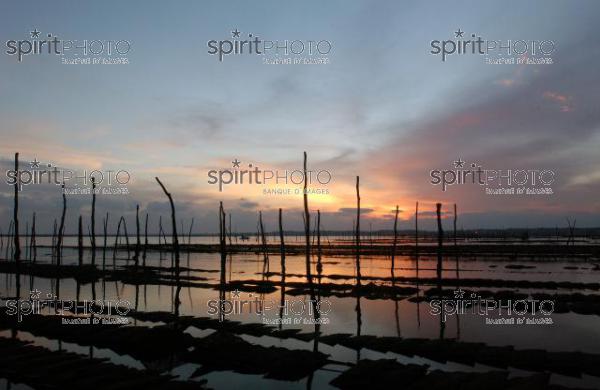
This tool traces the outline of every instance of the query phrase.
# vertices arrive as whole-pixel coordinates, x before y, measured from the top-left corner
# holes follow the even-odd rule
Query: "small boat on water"
[[[244,234],[243,234],[241,235],[240,236],[240,240],[245,241],[250,239],[250,237]]]

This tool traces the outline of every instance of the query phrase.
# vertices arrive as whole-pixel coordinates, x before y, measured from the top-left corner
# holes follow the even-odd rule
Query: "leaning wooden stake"
[[[175,262],[176,272],[179,273],[179,244],[177,230],[176,219],[175,208],[172,197],[158,177],[155,177],[156,180],[169,200],[171,209],[172,229],[172,241],[175,253]]]
[[[63,201],[63,206],[60,225],[58,232],[58,237],[56,247],[57,260],[57,264],[59,267],[61,263],[62,251],[62,245],[64,232],[65,218],[67,205],[66,201],[65,188],[64,181],[61,186],[62,195]]]

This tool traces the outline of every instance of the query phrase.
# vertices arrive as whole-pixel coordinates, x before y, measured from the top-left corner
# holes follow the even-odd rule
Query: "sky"
[[[173,195],[179,219],[187,225],[194,217],[196,233],[216,231],[219,200],[223,202],[237,230],[255,231],[258,211],[264,212],[267,229],[275,229],[277,208],[284,208],[286,229],[301,229],[302,198],[297,185],[231,184],[221,190],[209,181],[210,170],[242,170],[249,164],[281,173],[302,169],[303,151],[308,152],[308,169],[330,173],[331,179],[327,184],[312,183],[310,187],[327,193],[309,195],[310,209],[322,211],[323,229],[351,230],[355,211],[355,179],[359,175],[363,226],[389,230],[398,204],[401,229],[413,226],[415,202],[420,201],[424,228],[432,227],[436,201],[449,213],[456,202],[461,228],[566,227],[566,218],[577,219],[577,227],[600,226],[600,113],[599,106],[600,2],[539,0],[526,2],[316,1],[204,2],[200,1],[0,2],[0,68],[0,162],[3,179],[0,188],[0,226],[5,231],[12,216],[12,186],[5,181],[16,151],[20,153],[23,169],[32,169],[30,161],[48,162],[66,171],[128,171],[127,195],[98,195],[98,214],[124,215],[132,221],[137,203],[155,227],[159,215],[168,216],[168,202],[154,179],[157,175]],[[552,170],[551,195],[490,195],[483,186],[471,183],[451,185],[446,191],[431,183],[431,170],[455,170],[457,161],[493,170]],[[63,64],[73,55],[25,55],[21,61],[8,53],[8,41],[32,40],[32,30],[67,40],[128,41],[127,64]],[[263,40],[326,41],[332,45],[324,64],[264,64],[278,55],[227,55],[222,61],[209,53],[208,41],[243,39],[250,34]],[[488,41],[552,41],[551,64],[489,64],[487,58],[539,58],[541,53],[522,55],[450,54],[445,60],[432,53],[431,41],[464,40],[473,34]],[[27,185],[21,193],[21,219],[29,219],[35,210],[41,231],[50,231],[54,219],[60,217],[61,191],[55,184]],[[79,215],[90,216],[91,195],[69,194],[67,231],[72,230]],[[267,189],[291,189],[291,194],[267,194]],[[313,58],[305,53],[287,58]]]

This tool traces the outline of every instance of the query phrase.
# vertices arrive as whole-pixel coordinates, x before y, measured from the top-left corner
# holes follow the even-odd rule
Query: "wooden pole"
[[[17,263],[21,262],[20,261],[21,250],[20,246],[18,213],[19,207],[19,193],[21,182],[20,184],[20,179],[17,179],[14,185],[14,207],[13,211],[14,229],[14,248],[15,246],[14,254],[14,258]],[[14,168],[18,178],[19,178],[19,153],[15,153]]]

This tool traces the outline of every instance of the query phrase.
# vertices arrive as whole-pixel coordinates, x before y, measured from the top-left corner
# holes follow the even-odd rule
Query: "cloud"
[[[244,199],[240,199],[240,202],[238,203],[239,207],[246,209],[254,209],[258,207],[260,203],[251,201]]]

